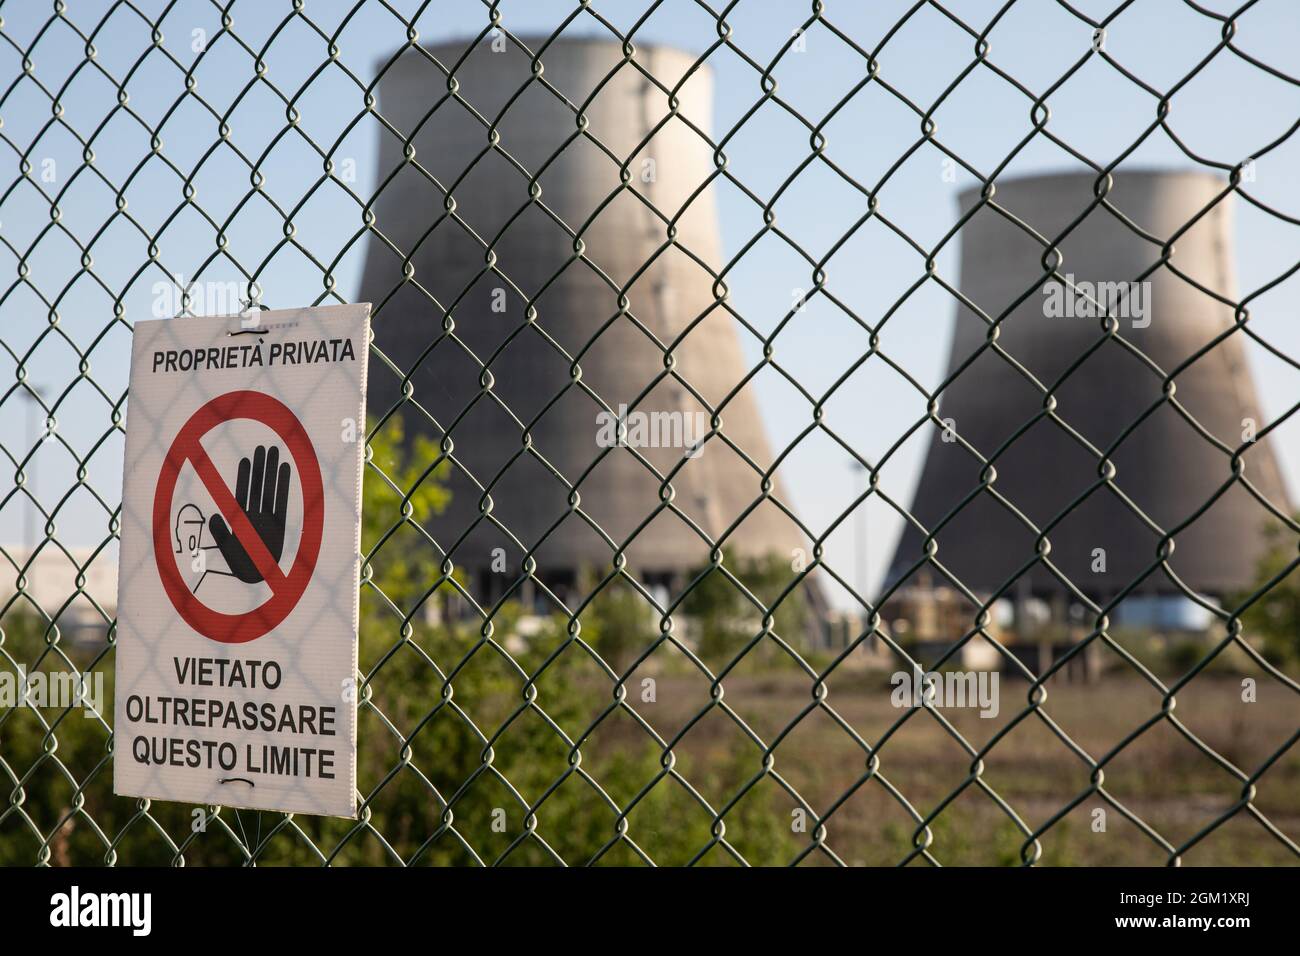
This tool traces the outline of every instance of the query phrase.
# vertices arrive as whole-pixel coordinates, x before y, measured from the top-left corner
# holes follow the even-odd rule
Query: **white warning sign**
[[[141,321],[135,324],[126,427],[116,652],[114,793],[192,803],[354,817],[359,549],[369,304],[254,313],[246,316]]]

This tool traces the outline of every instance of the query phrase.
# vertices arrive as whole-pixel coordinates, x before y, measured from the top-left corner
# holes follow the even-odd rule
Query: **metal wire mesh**
[[[6,862],[207,863],[849,863],[877,856],[836,832],[870,811],[881,819],[865,840],[893,862],[943,864],[962,846],[1002,840],[999,862],[1051,863],[1050,839],[1099,807],[1126,833],[1117,860],[1178,863],[1244,820],[1268,836],[1264,859],[1296,859],[1294,792],[1264,808],[1258,795],[1270,776],[1294,783],[1298,683],[1247,639],[1242,617],[1294,582],[1298,525],[1283,503],[1258,495],[1261,515],[1279,523],[1284,557],[1256,587],[1213,612],[1217,638],[1174,681],[1160,677],[1112,632],[1109,616],[1143,581],[1135,578],[1101,603],[1081,582],[1063,581],[1087,615],[1086,633],[1064,652],[1033,664],[993,635],[992,611],[1050,551],[1040,547],[995,593],[974,593],[930,551],[915,558],[970,602],[965,626],[928,662],[881,621],[892,588],[873,596],[827,556],[827,538],[873,499],[910,521],[906,501],[881,478],[907,438],[946,427],[939,408],[947,380],[928,390],[880,345],[883,331],[918,288],[937,285],[961,301],[934,263],[960,232],[960,221],[934,244],[916,240],[890,210],[887,184],[921,150],[936,150],[986,188],[979,205],[1033,230],[999,205],[994,185],[1032,143],[1049,142],[1096,175],[1094,200],[1059,237],[1043,237],[1043,282],[1069,282],[1049,255],[1096,208],[1123,215],[1108,199],[1113,174],[1152,135],[1170,136],[1193,166],[1222,173],[1223,191],[1287,226],[1299,220],[1251,195],[1246,167],[1289,143],[1299,122],[1231,164],[1186,148],[1168,122],[1174,95],[1219,59],[1232,58],[1295,89],[1300,81],[1240,46],[1237,25],[1255,4],[1225,14],[1189,1],[1177,6],[1213,26],[1218,36],[1171,87],[1156,88],[1094,41],[1039,87],[1020,81],[992,55],[999,24],[1018,4],[963,17],[938,2],[915,2],[872,44],[839,28],[832,3],[812,2],[771,58],[754,56],[733,26],[745,0],[717,6],[697,0],[690,7],[695,65],[671,86],[646,67],[638,48],[642,29],[665,4],[644,1],[630,22],[603,15],[600,3],[576,2],[541,42],[515,34],[501,2],[481,3],[481,30],[464,44],[507,43],[537,64],[526,84],[546,90],[575,120],[563,148],[590,145],[625,174],[632,159],[597,139],[584,123],[585,104],[552,84],[544,69],[550,44],[574,27],[622,45],[614,71],[633,70],[668,102],[710,58],[735,57],[753,76],[756,98],[736,124],[713,135],[682,117],[715,157],[712,186],[733,188],[763,223],[721,271],[708,267],[718,301],[762,355],[711,413],[707,442],[728,444],[754,474],[757,504],[779,507],[811,541],[806,562],[764,591],[723,557],[736,523],[693,531],[707,542],[712,559],[666,594],[637,577],[617,539],[574,508],[608,544],[610,562],[569,595],[557,594],[532,556],[543,542],[516,540],[526,557],[491,599],[458,571],[457,539],[436,539],[423,519],[439,511],[438,484],[456,470],[488,495],[499,476],[469,473],[447,440],[457,426],[431,419],[412,378],[434,347],[460,345],[452,302],[424,291],[418,273],[397,280],[422,291],[435,318],[423,356],[372,351],[372,379],[387,371],[399,394],[373,411],[363,589],[360,818],[354,823],[206,808],[200,812],[111,796],[112,728],[104,715],[16,706],[0,713],[0,842]],[[35,549],[0,548],[14,591],[0,610],[0,660],[12,670],[111,673],[113,598],[96,586],[92,570],[114,559],[119,505],[110,481],[123,427],[124,384],[105,388],[99,361],[127,336],[142,286],[225,270],[276,298],[304,275],[316,282],[313,304],[345,301],[341,266],[368,242],[391,242],[373,210],[398,170],[378,170],[371,191],[342,167],[343,142],[364,127],[409,143],[417,131],[389,123],[373,91],[401,56],[422,48],[416,25],[426,7],[403,12],[381,0],[327,13],[295,1],[253,39],[240,31],[240,3],[204,5],[210,29],[194,46],[179,4],[108,3],[92,16],[59,2],[30,30],[0,26],[5,78],[0,116],[36,97],[50,114],[22,136],[0,127],[11,175],[1,196],[3,257],[17,274],[0,296],[0,338],[13,375],[0,404],[33,403],[48,424],[40,435],[5,433],[0,445],[15,471],[2,499],[40,514]],[[927,408],[883,455],[869,458],[833,430],[822,413],[851,370],[823,390],[808,387],[777,358],[776,339],[816,299],[831,303],[870,336],[859,362],[884,361],[909,381]],[[1026,700],[984,737],[934,707],[907,708],[874,726],[843,700],[889,692],[860,685],[846,662],[871,646],[908,671],[952,664],[972,641],[986,641],[1025,683]],[[1267,701],[1286,732],[1247,754],[1212,743],[1173,703],[1231,649],[1276,682]],[[1159,731],[1177,736],[1185,759],[1204,762],[1232,794],[1165,831],[1108,786],[1108,771]],[[1126,151],[1100,161],[1054,131],[1048,101],[1076,76],[1102,67],[1149,96],[1151,119]],[[945,144],[934,115],[955,90],[987,74],[1018,92],[1032,121],[1021,139],[993,163],[973,163]],[[1138,680],[1120,691],[1140,716],[1101,746],[1082,744],[1053,714],[1045,688],[1088,652],[1105,653]],[[867,486],[828,527],[812,527],[772,480],[780,460],[811,434],[828,436],[863,467]],[[883,226],[915,252],[919,278],[900,299],[862,311],[837,298],[833,252],[868,224]],[[876,182],[860,181],[837,164],[828,125],[865,90],[906,108],[920,125]],[[807,425],[771,463],[754,460],[720,425],[731,399],[758,373],[778,375],[808,406]],[[827,253],[810,252],[777,223],[773,207],[809,167],[830,171],[868,207]],[[918,103],[891,82],[890,42],[921,16],[963,32],[971,53],[936,99]],[[728,276],[763,241],[775,241],[807,265],[807,291],[766,331],[727,296]],[[818,118],[784,98],[776,76],[803,45],[830,37],[860,58],[860,78]],[[759,109],[777,110],[807,135],[808,155],[769,192],[758,192],[733,170],[735,146]],[[827,651],[781,617],[813,580],[835,583],[862,613],[848,640]],[[686,632],[694,595],[722,585],[757,621],[720,659],[706,661]],[[1065,756],[1079,780],[1008,790],[988,769],[1026,727]],[[585,631],[599,600],[620,591],[653,623],[623,660],[608,659]],[[763,680],[743,667],[770,647],[802,692],[799,704],[761,720],[725,692]],[[1246,337],[1297,371],[1300,363],[1251,329],[1249,305],[1299,264],[1232,303],[1236,322],[1176,369],[1151,368],[1165,386],[1159,400],[1196,426],[1172,388],[1186,368],[1230,336]],[[456,81],[458,64],[422,53],[447,79],[425,116],[458,103],[483,125],[483,151],[505,158],[527,189],[542,173],[519,162]],[[510,408],[491,378],[491,357],[458,353],[483,373],[478,396],[514,418],[523,447],[564,489],[580,491],[583,475],[563,474],[526,437],[546,408]],[[533,334],[544,292],[521,292],[493,251],[501,237],[477,235],[452,204],[433,217],[444,228],[461,228],[484,254],[484,270],[521,295],[529,309],[514,334]],[[377,12],[388,53],[371,75],[348,56],[349,23]],[[40,556],[58,552],[75,568],[74,582],[54,600],[36,595],[31,578]],[[568,244],[560,267],[597,271],[613,297],[625,294],[582,246],[586,223],[556,221]],[[197,79],[216,50],[244,64],[225,96],[211,98]],[[32,464],[52,447],[66,452],[74,471],[61,489],[33,487]],[[1058,1],[1062,19],[1099,37],[1122,26],[1130,1],[1096,17]],[[1124,490],[1105,466],[1141,420],[1094,454],[1098,477],[1073,503]],[[250,185],[209,207],[205,170],[222,161],[242,170]],[[279,79],[267,63],[297,33],[323,52]],[[1070,427],[1052,406],[1053,392],[1089,358],[1081,353],[1058,382],[1037,385],[1045,401],[1034,421],[1007,423],[1017,441],[1040,418]],[[916,765],[946,747],[957,770],[933,800]],[[108,633],[87,648],[67,636],[70,612],[88,607]],[[680,210],[659,210],[628,174],[619,187],[655,216],[669,249]],[[46,178],[40,158],[54,136],[74,144],[75,170]],[[677,722],[658,720],[644,677],[681,689]],[[521,637],[518,603],[527,590],[549,607],[541,636]],[[181,200],[126,201],[140,177],[167,175]],[[293,148],[302,175],[282,188],[263,173],[273,152]],[[72,442],[54,422],[102,414],[109,420],[91,442]],[[64,516],[99,513],[108,531],[80,549]],[[1240,466],[1246,450],[1206,437],[1224,455],[1223,490],[1248,482]],[[240,138],[242,110],[279,113],[272,136]],[[1171,542],[1214,501],[1165,529],[1147,574],[1163,569]],[[664,514],[691,521],[667,493],[638,508],[637,528]],[[209,244],[200,252],[168,232],[183,219],[206,225]],[[663,489],[677,477],[629,447],[601,449],[600,455],[632,455]],[[1096,348],[1135,348],[1114,321],[1098,327]],[[313,199],[327,192],[353,216],[313,220]],[[108,129],[130,128],[136,146],[101,148]],[[394,418],[434,441],[414,445],[391,432]],[[690,759],[693,739],[726,738],[726,747]],[[608,410],[606,400],[575,374],[556,391],[582,390]],[[667,654],[682,668],[675,683],[650,668]],[[983,466],[997,461],[1003,449],[963,446]],[[1258,432],[1266,438],[1300,409],[1296,402]],[[42,53],[57,42],[65,48],[47,79]],[[554,345],[564,362],[580,369],[584,351]],[[68,315],[78,293],[93,296],[93,312]],[[839,758],[817,748],[830,736],[848,745]],[[104,249],[127,242],[147,248],[143,258]],[[143,86],[166,97],[137,110]],[[668,360],[662,378],[693,388]],[[991,468],[971,491],[996,493]],[[1047,542],[1061,515],[1030,531]],[[1015,364],[991,333],[984,349]],[[619,321],[637,323],[635,300],[620,308]],[[940,545],[947,519],[921,533]],[[829,795],[818,775],[844,771]],[[459,608],[430,624],[430,605]],[[919,723],[941,734],[907,742]],[[403,164],[435,181],[416,154]],[[985,318],[994,332],[1014,304]],[[512,531],[486,507],[478,520]],[[329,81],[331,103],[307,103]],[[246,223],[275,224],[272,241]],[[991,816],[961,816],[972,800]],[[1084,692],[1105,708],[1100,684]],[[1151,270],[1173,265],[1170,247]],[[186,288],[175,311],[194,306]]]

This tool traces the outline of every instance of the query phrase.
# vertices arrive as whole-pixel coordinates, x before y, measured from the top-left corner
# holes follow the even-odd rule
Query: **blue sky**
[[[298,242],[331,271],[343,299],[356,294],[364,250],[358,205],[332,184],[307,195],[322,174],[321,161],[286,124],[284,103],[258,81],[228,116],[228,144],[215,148],[217,122],[184,92],[182,70],[196,61],[198,40],[211,43],[195,71],[197,93],[223,113],[253,78],[253,56],[220,30],[220,10],[211,2],[180,0],[162,17],[157,49],[147,22],[119,6],[95,33],[111,2],[75,2],[52,25],[49,3],[0,3],[0,76],[5,77],[0,150],[8,191],[0,201],[1,339],[21,357],[44,335],[25,362],[28,375],[57,406],[56,432],[84,457],[111,429],[111,405],[125,389],[130,333],[110,324],[117,299],[126,320],[150,316],[155,285],[170,273],[224,283],[243,277],[219,248],[216,229],[183,201],[181,178],[167,163],[192,176],[198,203],[221,223],[228,256],[259,271],[270,307],[308,305],[324,295],[321,266],[283,241],[283,215],[250,187],[250,171],[231,146],[258,163],[265,193],[293,216]],[[866,60],[835,32],[870,50],[916,7],[878,54],[879,79],[927,110],[973,62],[974,39],[935,6],[897,1],[830,3],[804,37],[806,51],[787,54],[773,71],[782,101],[817,123],[866,75]],[[1300,119],[1300,87],[1225,51],[1209,62],[1172,100],[1169,123],[1188,151],[1227,166],[1258,155],[1251,193],[1260,201],[1300,221],[1300,134],[1259,154]],[[488,6],[479,0],[371,3],[349,17],[351,3],[308,1],[302,9],[329,36],[337,31],[338,63],[367,83],[381,59],[406,42],[406,16],[424,43],[474,37],[488,27]],[[1157,100],[1094,54],[1049,100],[1052,132],[1103,166],[1128,149],[1153,120]],[[1135,0],[1107,27],[1106,52],[1151,87],[1170,90],[1219,43],[1221,25],[1180,0]],[[988,33],[989,59],[1035,93],[1045,91],[1090,50],[1093,29],[1060,3],[1024,0],[1011,5]],[[982,66],[965,78],[934,113],[937,138],[983,174],[991,173],[1031,129],[1028,98]],[[828,156],[862,184],[873,185],[919,138],[919,117],[879,83],[869,83],[825,127]],[[924,270],[920,255],[874,222],[852,237],[827,265],[827,286],[872,324]],[[883,363],[871,362],[827,406],[828,425],[874,460],[925,410],[922,396]],[[369,197],[376,178],[377,121],[353,123],[363,94],[336,64],[329,64],[297,100],[298,127],[356,167],[355,191]],[[955,218],[957,193],[975,181],[964,169],[946,178],[942,153],[927,144],[909,156],[880,192],[881,210],[925,247],[938,242]],[[283,3],[236,1],[228,8],[234,33],[255,52],[279,29],[264,58],[265,78],[291,97],[323,66],[327,43]],[[823,392],[865,348],[866,333],[826,301],[816,299],[775,342],[780,362],[813,392]],[[865,209],[865,198],[820,164],[811,164],[775,206],[782,229],[816,258],[831,248]],[[808,132],[770,102],[749,119],[727,147],[732,170],[758,195],[770,196],[809,155]],[[729,279],[735,307],[758,329],[772,329],[811,279],[806,261],[769,237],[744,257]],[[882,334],[882,348],[928,388],[944,373],[954,305],[935,284],[912,296]],[[801,445],[783,471],[796,505],[810,526],[825,527],[848,505],[860,480],[833,442],[820,438]],[[54,440],[37,452],[38,494],[48,509],[66,496],[56,533],[65,544],[99,544],[108,532],[107,512],[77,480],[74,456]],[[520,36],[564,28],[567,35],[610,36],[594,13],[626,32],[653,6],[645,0],[595,0],[584,13],[572,2],[506,0],[497,5],[503,25]],[[1300,226],[1238,202],[1236,267],[1243,296],[1283,274],[1300,260]],[[1260,0],[1238,18],[1235,46],[1284,73],[1300,47],[1300,8],[1291,0]],[[810,16],[806,3],[740,0],[728,14],[732,43],[765,64]],[[636,39],[703,53],[717,38],[717,20],[697,1],[660,3],[636,30]],[[898,520],[881,504],[867,506],[868,561],[859,565],[850,522],[830,540],[829,560],[855,581],[879,579],[897,538]],[[716,89],[714,131],[731,128],[761,97],[759,74],[732,50],[711,53]],[[1252,326],[1280,352],[1300,355],[1295,276],[1252,302]],[[806,428],[811,409],[773,374],[758,377],[758,398],[775,448]],[[1267,417],[1282,415],[1300,400],[1300,372],[1253,344],[1249,356]],[[29,407],[13,393],[16,359],[0,351],[0,442],[21,455]],[[733,254],[761,228],[761,211],[732,187],[718,194],[725,254]],[[86,481],[113,507],[121,486],[121,435],[109,435],[88,459]],[[1069,154],[1038,136],[1002,171],[1004,176],[1080,168]],[[1198,165],[1160,130],[1125,160],[1123,169]],[[905,445],[882,479],[895,498],[909,501],[925,445],[920,437]],[[1300,415],[1275,438],[1294,495],[1300,488]],[[0,542],[22,541],[27,507],[17,496],[0,506]],[[998,5],[954,0],[943,7],[981,32]],[[37,84],[59,97],[63,120],[92,145],[95,165],[113,189],[86,167],[81,143],[53,119],[50,98]],[[36,188],[59,197],[60,223],[89,248],[94,276],[84,273],[81,250],[51,223],[50,202]],[[129,108],[161,133],[156,155],[148,133],[120,108],[112,79],[125,82]],[[129,214],[157,238],[155,259],[140,231],[116,214],[115,190],[123,189]],[[957,245],[952,242],[937,257],[940,274],[957,281]],[[1075,1],[1074,8],[1104,18],[1117,4]],[[69,24],[92,37],[100,70],[84,65],[85,41]],[[19,255],[46,302],[17,280]],[[102,392],[76,376],[81,352]],[[152,19],[167,8],[160,0],[136,3]],[[746,335],[745,355],[756,364],[761,343]],[[21,153],[31,165],[31,182],[17,182]],[[19,51],[30,49],[30,76]]]

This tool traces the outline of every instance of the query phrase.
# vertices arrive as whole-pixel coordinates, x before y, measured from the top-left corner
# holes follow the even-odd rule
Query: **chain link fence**
[[[0,201],[0,446],[11,470],[0,486],[0,674],[99,679],[105,696],[74,707],[7,699],[0,711],[0,860],[8,864],[1063,864],[1294,863],[1300,853],[1298,524],[1280,482],[1251,482],[1254,448],[1279,451],[1299,404],[1293,278],[1300,194],[1286,189],[1300,83],[1255,40],[1297,36],[1288,4],[892,3],[870,11],[825,2],[331,3],[106,2],[0,5],[0,152],[9,174]],[[126,361],[133,319],[363,300],[375,303],[364,521],[357,821],[189,807],[112,796],[111,684]],[[1058,253],[1101,215],[1149,243],[1150,256],[1117,281],[1175,280],[1227,315],[1173,367],[1151,358],[1103,300],[1084,347],[1045,381],[999,332],[1054,284],[1086,297]],[[997,469],[1042,420],[1070,431],[1076,406],[1055,403],[1095,352],[1113,349],[1139,361],[1145,408],[1101,446],[1080,435],[1091,468],[1062,509],[1040,514],[999,492]],[[960,499],[922,520],[909,505],[929,443],[955,431],[945,400],[980,359],[1024,374],[1037,404],[990,446],[954,433],[969,459]],[[1181,441],[1214,453],[1213,491],[1168,523],[1149,515],[1112,462],[1156,409],[1174,410],[1189,427]],[[1063,520],[1100,497],[1119,499],[1154,535],[1134,574],[1100,587],[1053,562]],[[976,213],[998,216],[1032,238],[1034,276],[1014,298],[976,303],[955,280],[955,250]],[[1246,344],[1269,412],[1235,438],[1207,429],[1177,391],[1203,359]],[[1239,588],[1212,596],[1179,578],[1170,554],[1229,489],[1250,494],[1247,560],[1224,543]],[[1029,537],[996,587],[971,586],[943,559],[961,511],[995,496]],[[1213,174],[1217,185],[1188,217],[1157,236],[1129,217],[1116,183],[1151,162]],[[1232,295],[1184,270],[1174,247],[1204,217],[1231,201],[1239,208],[1243,291]],[[999,197],[997,186],[1026,172],[1066,168],[1091,185],[1056,235]],[[999,695],[979,708],[897,697],[896,677],[940,672]],[[699,413],[700,429],[668,450],[625,440],[638,408]],[[1202,619],[1121,624],[1156,575]],[[945,373],[939,342],[955,307],[982,321],[977,343]],[[1270,118],[1268,136],[1234,124],[1234,88]],[[637,552],[664,521],[676,528],[658,557]],[[553,410],[581,396],[589,435]],[[891,370],[892,386],[855,377],[862,368]],[[903,534],[889,574],[870,567]],[[600,49],[573,69],[574,42]],[[475,445],[490,432],[510,456]]]

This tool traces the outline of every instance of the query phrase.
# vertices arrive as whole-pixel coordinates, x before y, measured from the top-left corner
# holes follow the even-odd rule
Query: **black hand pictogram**
[[[289,462],[279,463],[279,447],[266,448],[257,446],[251,464],[248,458],[241,459],[238,469],[235,496],[236,501],[273,558],[278,562],[283,550],[291,469]],[[213,514],[209,523],[212,535],[232,574],[244,583],[256,583],[263,580],[263,576],[220,514]]]

